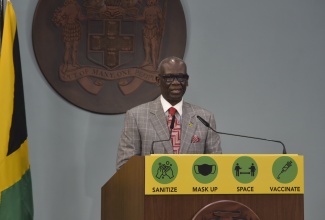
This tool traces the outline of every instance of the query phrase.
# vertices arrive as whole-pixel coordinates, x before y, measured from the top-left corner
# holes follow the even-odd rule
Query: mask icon
[[[210,174],[214,174],[216,170],[216,165],[203,164],[201,165],[194,165],[194,170],[196,174],[200,174],[204,176],[206,176]]]

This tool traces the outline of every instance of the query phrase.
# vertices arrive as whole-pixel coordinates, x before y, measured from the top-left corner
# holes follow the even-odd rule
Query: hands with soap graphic
[[[159,168],[157,170],[156,178],[160,179],[162,178],[163,180],[165,176],[169,177],[169,179],[172,179],[174,176],[173,171],[171,166],[173,165],[168,162],[170,161],[167,161],[166,164],[159,163]]]

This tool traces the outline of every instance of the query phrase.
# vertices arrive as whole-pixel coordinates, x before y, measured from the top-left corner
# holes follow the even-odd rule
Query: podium
[[[151,156],[134,156],[115,173],[101,189],[101,220],[127,220],[131,219],[142,220],[175,220],[222,219],[279,220],[304,220],[304,214],[303,157],[296,155],[153,155]],[[251,165],[246,167],[245,161]],[[236,166],[242,166],[240,171]],[[251,167],[254,163],[255,169]],[[208,157],[209,161],[205,162]]]

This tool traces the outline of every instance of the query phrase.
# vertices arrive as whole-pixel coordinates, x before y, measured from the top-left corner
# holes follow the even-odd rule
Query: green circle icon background
[[[199,157],[194,163],[192,167],[192,173],[194,178],[199,182],[205,184],[207,184],[213,181],[216,177],[218,173],[218,168],[217,164],[213,158],[206,156],[201,156],[203,157]]]
[[[278,182],[283,183],[289,183],[293,181],[296,177],[298,172],[298,167],[295,161],[295,160],[290,157],[286,156],[283,156],[279,158],[273,163],[272,172],[274,177]]]
[[[162,156],[155,160],[155,161],[152,166],[152,174],[155,180],[158,182],[162,184],[168,184],[172,182],[176,179],[178,172],[178,167],[176,162],[171,158],[166,156]]]
[[[234,177],[238,182],[246,184],[251,182],[255,179],[258,174],[258,168],[257,164],[253,158],[246,156],[241,156],[243,157],[239,157],[234,163],[232,168],[232,172]]]

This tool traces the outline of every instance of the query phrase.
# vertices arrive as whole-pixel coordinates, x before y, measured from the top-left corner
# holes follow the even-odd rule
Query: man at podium
[[[183,95],[185,94],[189,77],[186,64],[182,59],[175,57],[168,57],[161,61],[158,67],[159,75],[156,77],[156,81],[161,90],[161,96],[150,102],[142,104],[127,111],[125,116],[124,127],[122,132],[118,149],[116,167],[118,169],[134,155],[165,154],[209,154],[222,153],[220,145],[220,138],[218,134],[209,129],[198,120],[197,116],[201,117],[208,122],[213,129],[216,129],[216,123],[213,114],[206,110],[198,106],[188,103],[183,100]]]

